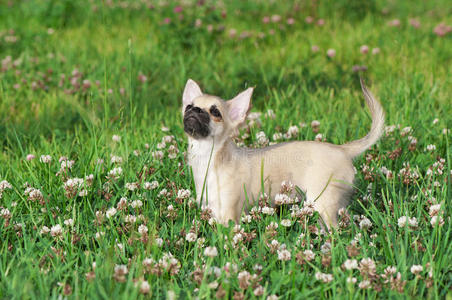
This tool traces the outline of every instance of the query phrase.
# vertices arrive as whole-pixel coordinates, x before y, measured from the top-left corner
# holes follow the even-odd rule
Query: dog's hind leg
[[[319,213],[323,221],[329,228],[337,226],[337,215],[339,209],[347,206],[348,202],[348,198],[352,191],[352,186],[344,183],[330,182],[328,186],[321,192],[316,194],[308,193],[308,199],[315,200],[314,207]]]

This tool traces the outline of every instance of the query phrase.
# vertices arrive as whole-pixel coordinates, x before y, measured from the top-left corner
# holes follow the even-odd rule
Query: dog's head
[[[184,131],[193,138],[197,139],[201,139],[209,137],[227,137],[237,130],[240,124],[244,122],[249,109],[253,88],[249,88],[230,100],[225,101],[218,97],[210,95],[203,94],[199,86],[193,80],[189,79],[186,84],[183,95],[183,103],[182,110],[184,117]]]

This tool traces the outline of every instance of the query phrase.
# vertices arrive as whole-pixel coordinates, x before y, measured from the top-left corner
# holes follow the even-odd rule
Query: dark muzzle
[[[184,131],[191,136],[195,138],[207,137],[210,132],[209,126],[210,118],[209,114],[203,110],[197,107],[190,107],[185,111],[184,120],[183,119],[184,125]]]

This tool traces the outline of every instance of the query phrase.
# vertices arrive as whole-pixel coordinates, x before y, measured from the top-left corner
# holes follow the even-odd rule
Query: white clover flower
[[[303,204],[303,208],[301,209],[301,213],[304,215],[311,216],[313,215],[315,210],[314,205],[315,204],[314,200],[310,199],[306,199]]]
[[[241,217],[241,222],[244,223],[251,223],[252,221],[252,216],[250,215],[245,215]]]
[[[334,279],[332,274],[326,274],[321,272],[317,272],[316,271],[315,276],[316,279],[325,283],[329,283],[330,282]]]
[[[235,245],[242,241],[243,239],[243,235],[240,233],[238,233],[234,235],[232,241],[233,239],[233,244],[235,244]]]
[[[286,137],[290,138],[294,138],[298,136],[299,132],[299,130],[298,126],[294,125],[292,126],[290,126],[287,131]]]
[[[70,218],[71,219],[68,219],[64,220],[64,224],[67,226],[73,226],[74,224],[74,220]]]
[[[325,242],[321,247],[321,252],[324,254],[326,254],[330,252],[331,250],[332,245],[331,244],[330,242]]]
[[[395,266],[389,266],[385,268],[384,272],[390,274],[394,274],[398,271],[397,270]]]
[[[327,56],[331,58],[335,57],[336,55],[336,50],[334,49],[328,49],[327,52]]]
[[[170,143],[174,141],[175,139],[176,138],[172,135],[167,135],[163,137],[162,140],[162,141],[166,143]]]
[[[95,237],[96,239],[100,239],[101,237],[105,235],[105,232],[96,232]]]
[[[211,266],[208,273],[210,274],[214,274],[215,276],[215,277],[219,278],[221,276],[222,272],[221,268],[215,266]]]
[[[432,226],[436,226],[436,225],[440,226],[440,227],[444,225],[444,221],[442,216],[438,216],[436,215],[432,217],[430,222]]]
[[[60,157],[61,162],[60,164],[60,168],[62,171],[67,170],[72,168],[75,162],[73,161],[75,160],[66,160],[68,159],[64,157],[62,161]]]
[[[40,162],[43,163],[47,164],[51,162],[52,161],[52,157],[49,155],[41,155],[40,158]]]
[[[293,224],[292,223],[290,219],[285,219],[281,220],[281,225],[285,227],[289,227]]]
[[[60,224],[58,224],[53,226],[52,226],[50,230],[50,233],[52,237],[57,237],[62,235],[62,228]]]
[[[128,269],[126,265],[115,265],[114,271],[115,273],[128,274]]]
[[[348,277],[346,280],[347,283],[351,284],[355,284],[357,281],[358,280],[354,277]]]
[[[143,266],[146,267],[150,267],[155,263],[154,259],[150,258],[145,258],[142,263]]]
[[[412,129],[409,125],[408,127],[404,127],[401,131],[401,135],[404,136],[412,132]]]
[[[206,240],[204,237],[199,237],[201,238],[198,238],[196,242],[198,247],[201,248],[202,248]]]
[[[318,128],[320,126],[320,122],[317,120],[313,120],[311,123],[311,127],[314,128]]]
[[[112,177],[117,179],[121,175],[123,171],[121,167],[117,167],[113,168],[113,169],[109,171],[108,175],[110,176],[108,177]]]
[[[116,208],[113,207],[109,208],[106,212],[106,217],[110,219],[110,218],[114,216],[117,212]]]
[[[150,284],[146,281],[142,281],[140,285],[140,289],[139,287],[140,293],[144,294],[148,294],[150,291]]]
[[[411,272],[412,273],[416,275],[423,271],[423,266],[421,265],[413,265],[410,270]]]
[[[394,132],[396,128],[396,125],[388,125],[390,126],[385,126],[385,131],[386,135],[387,135]]]
[[[156,189],[159,185],[160,184],[156,181],[151,181],[153,182],[145,182],[143,185],[144,189],[148,190],[152,190]]]
[[[278,258],[278,260],[285,261],[287,261],[291,259],[291,253],[286,249],[280,249],[282,250],[277,250]]]
[[[177,198],[181,199],[185,199],[189,198],[191,194],[190,190],[186,189],[180,189],[177,194]]]
[[[274,133],[272,137],[273,141],[278,141],[282,139],[283,137],[282,133],[276,132],[278,133]]]
[[[131,224],[135,223],[137,219],[136,216],[132,215],[128,215],[124,217],[124,221],[127,223],[131,223]]]
[[[160,142],[162,143],[157,143],[157,149],[160,149],[158,150],[166,148],[166,143],[164,142]]]
[[[151,154],[152,157],[157,160],[161,160],[164,156],[164,155],[163,151],[159,150],[157,151],[153,151]]]
[[[258,144],[262,145],[266,145],[269,141],[265,133],[266,132],[261,131],[257,133],[256,132],[256,137]]]
[[[281,246],[280,245],[278,241],[273,239],[271,242],[271,244],[270,244],[272,248],[277,249]]]
[[[133,200],[130,204],[131,207],[134,208],[139,208],[143,206],[143,202],[140,200]]]
[[[142,235],[146,234],[148,233],[148,229],[146,225],[143,224],[138,227],[138,232]]]
[[[418,222],[416,218],[414,216],[413,218],[409,218],[408,222],[410,227],[414,227],[414,228],[418,227]]]
[[[121,197],[119,202],[117,203],[117,207],[118,209],[125,208],[127,205],[128,201],[126,197]]]
[[[350,270],[357,269],[358,267],[358,263],[356,259],[347,259],[344,263],[344,268],[348,270]]]
[[[163,242],[164,242],[162,238],[156,238],[155,241],[158,247],[162,247],[163,246]]]
[[[40,234],[43,235],[47,234],[52,230],[46,226],[43,226],[41,230],[40,229]]]
[[[135,182],[131,182],[133,183],[126,183],[125,186],[127,190],[132,191],[136,190],[138,188],[138,184]]]
[[[206,247],[204,251],[204,255],[208,257],[211,257],[212,258],[217,256],[218,254],[217,248],[213,246],[214,247],[208,246],[210,247]]]
[[[322,141],[324,139],[324,135],[320,133],[319,133],[315,136],[315,140],[318,141]]]
[[[6,190],[7,189],[12,189],[12,186],[8,181],[4,180],[0,182],[0,193]]]
[[[191,242],[195,242],[197,238],[197,237],[196,233],[190,232],[186,235],[186,241],[190,242],[191,244]]]
[[[44,197],[41,192],[40,190],[30,187],[29,187],[25,190],[24,194],[29,197],[28,198],[29,201],[40,201],[45,198]]]
[[[275,213],[275,209],[271,207],[266,206],[262,208],[262,213],[268,215],[273,215]]]
[[[70,178],[64,183],[64,187],[67,188],[78,188],[82,186],[84,182],[82,178]]]
[[[361,289],[367,289],[371,287],[371,282],[368,280],[364,280],[360,282],[358,286]]]
[[[111,163],[116,164],[114,163],[121,164],[123,161],[122,157],[114,155],[112,155],[111,158]]]
[[[6,218],[12,217],[11,216],[11,215],[10,211],[6,208],[2,208],[0,211],[0,216]]]
[[[262,113],[260,112],[252,112],[248,114],[247,117],[248,120],[255,120],[259,119]]]
[[[168,149],[168,156],[170,159],[174,159],[176,158],[178,153],[179,153],[179,151],[175,145],[171,145]]]
[[[120,142],[121,138],[119,135],[113,135],[112,138],[113,141],[116,142]]]
[[[405,216],[403,216],[399,218],[398,221],[398,226],[401,228],[405,227],[407,223],[407,219],[409,219]]]
[[[360,222],[359,224],[360,228],[364,230],[368,230],[371,226],[372,228],[372,224],[371,222],[368,218],[364,217]]]
[[[279,193],[275,195],[275,199],[274,201],[276,205],[290,204],[290,198],[287,194],[283,194]]]
[[[436,150],[436,146],[434,144],[430,144],[426,146],[426,150],[428,151],[432,151]]]
[[[270,221],[270,224],[266,226],[266,230],[275,230],[279,227],[278,223],[272,221],[271,223]]]
[[[265,112],[265,117],[272,119],[275,119],[276,116],[273,110],[272,109],[268,109],[266,113]]]
[[[315,257],[316,256],[314,252],[312,250],[308,249],[306,250],[304,250],[303,253],[304,258],[308,261],[312,261]]]
[[[258,296],[262,296],[264,294],[265,290],[262,286],[258,285],[260,286],[258,286],[254,289],[253,294],[258,297]]]
[[[161,190],[158,195],[161,197],[165,197],[169,195],[169,194],[166,188],[165,188]]]

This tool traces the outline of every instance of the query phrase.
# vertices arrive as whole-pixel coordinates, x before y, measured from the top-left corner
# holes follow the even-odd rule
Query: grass
[[[183,4],[181,13],[174,10],[181,4],[139,1],[38,1],[0,2],[0,146],[0,179],[12,184],[0,196],[0,298],[125,298],[267,298],[270,294],[285,298],[409,298],[452,299],[451,204],[451,163],[450,130],[452,119],[451,33],[441,37],[432,31],[439,23],[452,24],[451,9],[447,1],[414,2],[402,1],[315,1],[291,2],[251,1],[209,2],[201,6]],[[262,112],[259,123],[242,131],[241,142],[252,147],[260,146],[255,135],[262,130],[272,142],[272,135],[297,124],[300,133],[292,139],[314,140],[319,132],[329,142],[340,144],[364,136],[371,124],[359,87],[359,76],[364,76],[386,111],[388,125],[398,125],[377,144],[354,162],[357,170],[356,192],[348,209],[351,221],[329,235],[316,235],[317,215],[307,218],[291,218],[289,207],[279,207],[273,216],[257,214],[250,223],[241,222],[241,240],[237,228],[212,224],[191,199],[177,199],[178,191],[189,190],[193,198],[196,193],[183,156],[186,145],[180,111],[182,90],[187,78],[193,78],[209,93],[228,99],[249,86],[255,86],[252,112]],[[63,185],[71,178],[84,178],[92,173],[92,184],[81,184],[87,195],[69,195]],[[439,216],[444,220],[443,226],[431,225],[433,204],[440,204]],[[27,187],[37,188],[43,195],[34,201],[24,193]],[[281,256],[285,243],[291,259],[279,260],[274,240],[278,242]],[[75,164],[58,175],[62,155]],[[342,266],[347,259],[357,259],[358,269],[347,270]],[[281,15],[281,21],[264,23],[263,16]],[[107,174],[117,166],[123,170],[116,180]],[[205,247],[216,247],[218,256],[205,256]],[[403,225],[403,217],[416,218],[417,226]],[[163,149],[157,149],[164,136],[172,136]],[[40,163],[40,155],[51,155],[51,163]],[[144,182],[158,182],[156,189],[145,189]],[[397,269],[391,276],[382,277],[391,265]],[[368,71],[352,72],[354,65],[365,66]],[[419,28],[409,25],[412,17],[421,22]],[[411,272],[412,265],[422,265],[421,273]],[[314,119],[321,123],[317,131],[309,125]],[[122,163],[111,163],[112,155],[122,157]],[[329,48],[337,50],[334,58],[325,55]],[[277,116],[273,119],[264,116],[270,108]],[[399,27],[387,25],[393,19],[401,20]],[[196,233],[197,242],[189,242],[189,232]],[[138,188],[132,191],[125,184],[138,182]],[[362,45],[369,45],[369,54],[359,52]],[[123,196],[127,198],[126,207],[117,206]],[[117,207],[116,215],[106,218],[112,207]],[[288,228],[280,223],[285,219],[293,220]],[[312,25],[305,22],[307,15],[314,18]],[[315,25],[320,17],[326,22],[323,26]],[[118,143],[112,140],[113,134],[122,137]],[[294,17],[295,23],[289,26],[286,19]],[[54,234],[40,232],[47,226]],[[308,249],[316,256],[307,260]],[[203,20],[200,27],[195,26],[195,19]],[[393,173],[393,177],[385,175],[385,168]],[[381,51],[373,56],[373,47]],[[164,154],[159,160],[156,150]]]

